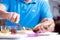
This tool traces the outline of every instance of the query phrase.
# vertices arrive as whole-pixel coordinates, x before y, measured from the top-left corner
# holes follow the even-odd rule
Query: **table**
[[[46,35],[46,33],[44,33],[43,35],[42,34],[40,36],[31,37],[31,36],[29,37],[27,35],[20,35],[20,34],[16,34],[16,35],[9,35],[10,34],[4,36],[0,35],[0,40],[60,40],[60,35],[58,34],[51,33],[49,34],[48,32],[47,33],[48,35]],[[9,35],[9,36],[8,35]]]

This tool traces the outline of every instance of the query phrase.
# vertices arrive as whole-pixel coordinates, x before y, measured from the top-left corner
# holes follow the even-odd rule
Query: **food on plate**
[[[25,30],[25,33],[28,34],[33,34],[35,33],[31,30]]]
[[[30,28],[25,28],[25,30],[28,30],[32,31],[32,29]]]
[[[18,32],[17,30],[17,34],[25,34],[25,30],[19,30]]]
[[[5,33],[3,34],[9,33],[9,30],[2,30],[1,33]]]
[[[23,29],[25,30],[21,30],[17,33],[22,34],[33,34],[35,33],[31,30],[33,29],[27,28]]]
[[[12,28],[10,29],[11,33],[12,34],[16,34],[17,33],[17,29],[16,28]]]

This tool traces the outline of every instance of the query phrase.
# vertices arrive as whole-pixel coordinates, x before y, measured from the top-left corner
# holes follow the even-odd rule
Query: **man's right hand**
[[[14,12],[8,12],[0,10],[0,18],[9,20],[13,22],[18,23],[20,19],[20,15]]]
[[[13,22],[18,23],[20,19],[20,14],[18,14],[15,12],[9,12],[7,13],[8,17],[8,21],[9,20]]]

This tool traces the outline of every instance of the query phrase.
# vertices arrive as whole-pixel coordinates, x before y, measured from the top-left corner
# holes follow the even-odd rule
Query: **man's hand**
[[[53,19],[51,19],[45,18],[47,19],[43,19],[40,24],[36,25],[34,29],[33,27],[33,31],[36,33],[43,33],[49,31],[51,32],[54,31],[55,24],[54,23]]]
[[[18,23],[20,19],[20,15],[14,12],[6,12],[6,7],[2,4],[0,4],[0,19],[3,18],[1,19],[6,19],[16,23]]]
[[[20,19],[20,15],[14,12],[7,12],[0,10],[0,18],[9,20],[13,22],[18,23]]]
[[[13,22],[18,23],[20,19],[20,15],[14,12],[9,12],[7,13],[8,15],[8,20],[12,21]]]

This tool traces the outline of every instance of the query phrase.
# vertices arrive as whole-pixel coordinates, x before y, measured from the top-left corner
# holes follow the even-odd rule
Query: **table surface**
[[[13,35],[9,35],[11,34],[4,35],[0,33],[0,40],[41,40],[39,39],[44,40],[60,40],[60,35],[56,33],[53,33],[47,32],[45,33],[41,33],[40,35],[30,34],[26,35],[28,34],[21,35],[19,34]],[[29,35],[31,36],[28,36]]]

